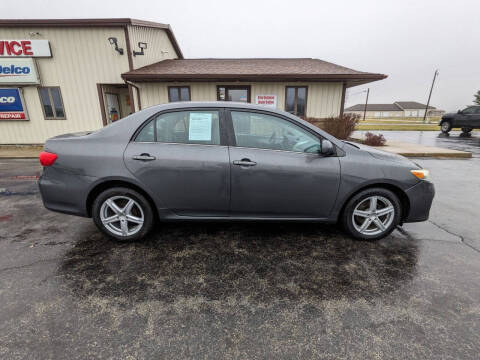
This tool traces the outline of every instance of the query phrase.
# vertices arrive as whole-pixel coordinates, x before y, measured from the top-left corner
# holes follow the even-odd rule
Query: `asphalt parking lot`
[[[108,240],[96,229],[91,220],[53,213],[43,209],[35,178],[41,169],[35,160],[0,160],[0,359],[169,358],[213,358],[296,359],[313,358],[478,359],[480,348],[480,224],[478,217],[480,198],[480,133],[464,139],[454,132],[450,137],[439,137],[435,132],[403,134],[383,132],[387,138],[407,136],[412,141],[474,152],[474,158],[465,160],[414,160],[432,171],[437,192],[429,222],[407,225],[379,242],[360,242],[349,239],[337,227],[308,224],[164,224],[144,242],[121,244]]]

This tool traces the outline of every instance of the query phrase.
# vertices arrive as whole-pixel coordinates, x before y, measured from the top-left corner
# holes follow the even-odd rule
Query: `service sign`
[[[276,108],[277,104],[277,95],[256,95],[256,99],[255,102],[256,104],[271,107]]]
[[[0,40],[0,57],[52,57],[51,52],[50,45],[48,40],[34,40],[25,39],[21,40]]]
[[[39,84],[39,79],[37,71],[34,60],[31,58],[0,58],[0,84]]]
[[[23,101],[22,95],[20,89],[16,88],[0,88],[0,120],[27,120],[27,116],[25,107]]]

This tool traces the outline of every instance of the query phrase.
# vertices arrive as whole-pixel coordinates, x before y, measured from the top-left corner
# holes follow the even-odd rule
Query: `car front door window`
[[[320,138],[287,120],[274,116],[262,113],[237,111],[232,111],[231,116],[235,135],[236,145],[239,147],[244,147],[265,149],[289,151],[309,153],[318,153],[321,147]]]

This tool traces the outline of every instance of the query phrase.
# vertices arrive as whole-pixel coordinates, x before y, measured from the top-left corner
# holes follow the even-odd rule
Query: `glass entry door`
[[[250,86],[235,86],[229,85],[227,86],[221,85],[217,87],[217,100],[222,101],[228,101],[241,102],[250,103]]]

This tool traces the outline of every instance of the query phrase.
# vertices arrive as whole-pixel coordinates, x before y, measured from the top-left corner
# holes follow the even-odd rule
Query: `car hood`
[[[446,113],[441,117],[444,118],[449,118],[453,117],[458,113],[453,113],[454,112],[450,113]]]
[[[398,163],[408,164],[412,164],[417,165],[410,160],[403,156],[396,154],[380,150],[377,149],[372,147],[361,144],[355,144],[360,150],[368,153],[373,157],[380,160],[391,161]]]

